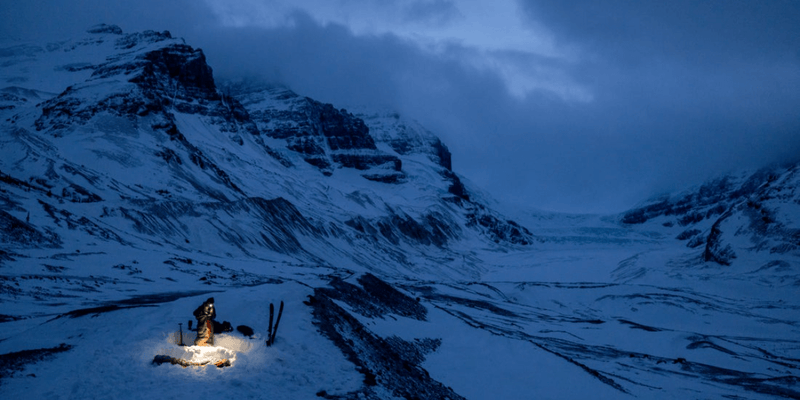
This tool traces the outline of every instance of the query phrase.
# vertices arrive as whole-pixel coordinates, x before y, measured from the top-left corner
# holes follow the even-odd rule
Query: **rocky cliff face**
[[[254,83],[219,85],[203,53],[166,32],[123,33],[117,26],[101,25],[90,29],[85,39],[7,48],[0,53],[7,61],[2,77],[2,162],[2,222],[8,229],[2,243],[4,254],[17,254],[27,248],[56,248],[89,241],[124,247],[146,242],[171,249],[260,258],[292,259],[302,263],[323,264],[342,257],[366,270],[455,271],[432,260],[457,260],[456,253],[477,243],[490,247],[523,246],[533,243],[532,232],[474,200],[452,168],[448,149],[435,135],[395,114],[355,114],[283,89]],[[36,73],[49,73],[47,80],[38,80]]]
[[[316,167],[326,176],[330,176],[335,168],[350,168],[365,172],[360,175],[368,179],[388,183],[400,183],[405,179],[400,158],[393,154],[378,150],[374,139],[364,121],[343,109],[337,109],[332,105],[319,102],[307,97],[302,97],[285,88],[231,85],[230,90],[235,97],[240,98],[250,111],[260,130],[266,135],[286,142],[286,148],[301,155],[304,161]]]

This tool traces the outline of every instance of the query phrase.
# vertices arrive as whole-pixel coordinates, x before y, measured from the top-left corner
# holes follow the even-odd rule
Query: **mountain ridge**
[[[466,236],[488,238],[487,244],[527,245],[533,241],[530,231],[506,219],[484,205],[471,200],[464,185],[450,167],[450,154],[445,145],[429,132],[415,133],[413,144],[408,134],[393,137],[384,129],[382,142],[374,139],[362,118],[284,89],[268,88],[252,93],[219,90],[203,54],[165,32],[123,33],[112,25],[89,29],[95,36],[71,44],[66,42],[37,54],[57,59],[61,52],[80,53],[97,63],[82,62],[73,72],[78,74],[60,94],[32,106],[21,101],[7,110],[16,133],[7,140],[17,146],[11,155],[15,162],[2,167],[5,181],[18,189],[37,188],[58,203],[103,203],[100,217],[126,221],[129,228],[115,234],[121,238],[131,233],[158,235],[155,226],[163,226],[164,243],[178,243],[181,235],[188,236],[186,217],[211,212],[205,205],[173,216],[154,211],[187,209],[186,201],[219,202],[236,209],[274,197],[299,207],[301,213],[331,220],[335,227],[316,226],[314,234],[347,235],[350,243],[360,238],[394,247],[402,241],[446,249],[448,242],[463,240]],[[322,211],[329,206],[308,208],[312,201],[328,201],[325,195],[310,196],[300,189],[310,182],[341,185],[338,196],[371,211],[365,216],[341,208]],[[353,179],[353,173],[381,185],[400,185],[399,194],[425,199],[422,203],[390,202],[375,196],[378,186],[365,193]],[[249,255],[260,245],[273,252],[278,248],[266,243],[284,242],[288,239],[267,238],[253,229],[242,243],[226,239],[221,229],[222,240]],[[58,224],[66,214],[80,214],[48,202],[49,216]],[[97,212],[74,218],[86,226],[97,225]],[[14,170],[43,171],[24,180],[15,176]],[[304,164],[323,173],[308,182]],[[424,181],[408,182],[408,173],[426,177]],[[169,173],[156,175],[155,168]],[[62,144],[47,143],[51,139]]]

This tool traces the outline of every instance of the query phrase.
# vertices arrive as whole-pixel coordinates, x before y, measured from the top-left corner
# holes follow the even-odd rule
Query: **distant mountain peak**
[[[119,26],[111,24],[102,23],[93,26],[86,30],[87,33],[96,34],[109,34],[122,35],[123,33],[122,29]]]

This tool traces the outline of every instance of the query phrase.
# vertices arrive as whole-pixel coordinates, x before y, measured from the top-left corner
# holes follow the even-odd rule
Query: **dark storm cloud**
[[[758,1],[740,0],[711,1],[677,0],[666,2],[647,2],[628,0],[593,1],[589,0],[562,1],[546,0],[526,0],[521,4],[531,19],[545,23],[564,42],[573,41],[584,48],[600,50],[603,56],[633,62],[655,58],[670,60],[682,60],[696,64],[719,64],[735,60],[770,59],[796,62],[800,52],[797,45],[800,41],[800,28],[797,22],[800,15],[800,3],[793,0]]]
[[[629,179],[642,183],[652,180],[651,191],[668,190],[740,167],[749,168],[795,158],[800,154],[800,40],[800,3],[789,1],[760,2],[738,1],[680,1],[658,2],[618,1],[525,1],[524,7],[530,19],[551,29],[560,45],[578,48],[583,57],[581,66],[571,72],[595,94],[595,101],[573,110],[563,110],[554,114],[578,123],[572,128],[582,131],[585,138],[618,137],[630,151],[618,154],[620,158],[634,158],[626,168],[640,171]],[[602,168],[610,177],[606,182],[613,184],[630,171]],[[614,150],[602,141],[598,149]],[[568,123],[551,128],[563,131]]]
[[[420,121],[448,144],[453,153],[454,169],[496,197],[538,207],[567,211],[620,211],[660,191],[680,189],[723,172],[790,159],[800,154],[800,73],[797,2],[773,1],[643,2],[629,1],[522,1],[521,16],[533,27],[545,27],[563,54],[529,50],[522,46],[481,48],[467,40],[438,41],[434,51],[404,33],[390,30],[365,34],[342,22],[322,22],[299,2],[282,23],[266,26],[225,24],[226,16],[200,2],[137,1],[123,4],[84,0],[71,2],[35,1],[0,5],[4,19],[3,36],[71,29],[80,30],[99,22],[116,23],[127,31],[167,29],[193,46],[203,48],[218,78],[258,77],[288,85],[297,92],[345,107],[354,104],[386,105]],[[423,26],[452,27],[464,19],[464,2],[440,0],[387,2],[405,23],[424,33]],[[275,2],[241,2],[245,6],[264,6]]]

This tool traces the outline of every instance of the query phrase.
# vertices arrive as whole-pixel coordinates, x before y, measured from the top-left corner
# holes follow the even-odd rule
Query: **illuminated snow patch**
[[[253,342],[248,339],[236,336],[223,334],[214,335],[215,345],[219,347],[223,347],[229,350],[239,353],[247,352],[251,350],[253,346]]]
[[[252,344],[248,340],[234,336],[222,334],[219,334],[214,337],[215,346],[196,346],[192,345],[182,346],[175,344],[167,348],[162,348],[158,354],[185,361],[193,365],[198,365],[215,364],[221,361],[228,360],[231,364],[235,361],[237,353],[247,352],[252,349]],[[184,333],[183,339],[185,344],[189,344],[193,343],[194,335]]]

